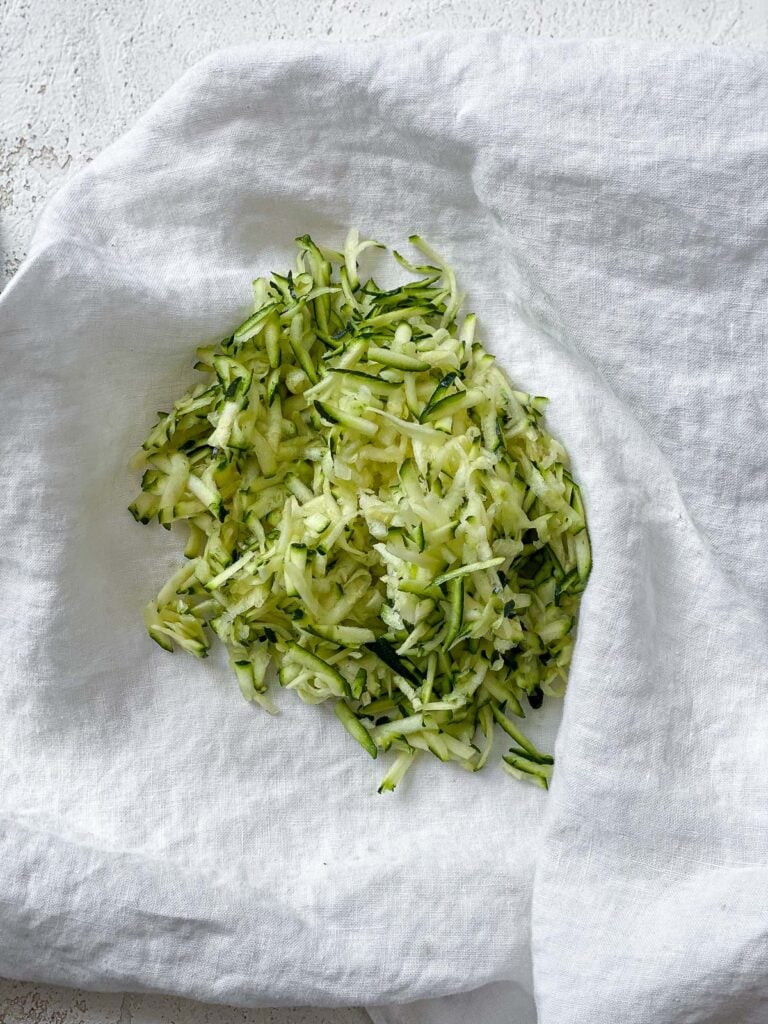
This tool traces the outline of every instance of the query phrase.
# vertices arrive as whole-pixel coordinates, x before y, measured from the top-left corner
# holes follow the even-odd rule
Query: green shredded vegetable
[[[275,713],[269,692],[276,666],[280,684],[311,704],[333,701],[340,723],[372,757],[390,748],[397,754],[379,790],[392,790],[422,751],[475,772],[489,760],[497,724],[516,744],[502,760],[506,772],[547,788],[553,759],[541,753],[514,722],[565,689],[578,607],[592,561],[582,499],[561,444],[546,432],[542,419],[546,400],[517,390],[475,336],[475,315],[459,316],[462,302],[452,269],[416,235],[409,239],[428,261],[418,267],[395,252],[398,263],[418,278],[389,290],[359,278],[358,257],[373,244],[352,230],[338,253],[301,236],[295,269],[254,281],[254,312],[228,339],[198,350],[195,366],[205,379],[160,415],[134,462],[143,472],[141,492],[129,509],[139,523],[187,524],[186,560],[145,610],[147,632],[161,647],[206,657],[214,633],[226,645],[243,697]]]

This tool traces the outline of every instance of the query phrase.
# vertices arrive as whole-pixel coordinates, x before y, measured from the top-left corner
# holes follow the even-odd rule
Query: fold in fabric
[[[2,451],[0,586],[0,974],[100,989],[160,990],[240,1005],[368,1003],[376,1024],[449,1023],[580,1024],[759,1024],[767,1015],[768,849],[766,708],[766,285],[768,281],[768,57],[756,54],[607,43],[529,43],[499,34],[429,36],[357,47],[270,44],[218,53],[191,71],[133,129],[63,188],[41,216],[27,262],[0,298]],[[496,767],[474,775],[422,759],[393,796],[376,795],[380,767],[359,754],[327,708],[308,708],[284,692],[275,720],[243,703],[222,657],[203,662],[159,651],[144,635],[140,611],[181,556],[164,530],[138,528],[125,510],[137,485],[126,464],[155,413],[192,381],[192,348],[223,337],[248,313],[252,277],[290,265],[293,238],[304,232],[338,245],[350,224],[398,248],[416,230],[452,261],[487,345],[524,389],[551,396],[549,425],[567,446],[586,497],[594,554],[549,794],[512,782]],[[529,715],[531,735],[551,744],[559,723],[557,708]]]

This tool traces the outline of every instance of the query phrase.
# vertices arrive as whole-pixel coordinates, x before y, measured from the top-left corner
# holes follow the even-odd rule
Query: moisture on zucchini
[[[592,560],[583,502],[563,448],[543,427],[545,400],[516,389],[475,336],[475,315],[462,316],[454,271],[416,235],[410,239],[426,261],[417,266],[395,252],[395,259],[417,279],[389,289],[359,277],[359,256],[374,244],[352,230],[339,253],[301,236],[294,269],[254,281],[254,312],[222,343],[199,348],[195,365],[204,379],[160,414],[134,463],[143,471],[141,492],[130,508],[137,522],[186,527],[185,561],[145,611],[147,630],[160,647],[205,657],[214,634],[225,644],[243,696],[274,713],[269,691],[276,666],[279,683],[310,704],[332,701],[341,726],[372,756],[389,749],[396,753],[379,791],[392,790],[421,752],[475,771],[487,764],[495,738],[507,734],[514,743],[501,764],[508,773],[547,788],[553,759],[539,751],[517,724],[526,712],[565,690],[577,612]]]

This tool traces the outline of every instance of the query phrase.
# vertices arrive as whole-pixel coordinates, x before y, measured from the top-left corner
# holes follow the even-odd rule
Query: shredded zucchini
[[[539,752],[513,721],[564,690],[571,657],[577,608],[592,565],[583,501],[561,445],[546,432],[542,420],[546,400],[517,390],[475,336],[475,316],[458,317],[462,300],[452,270],[417,235],[410,238],[428,262],[417,266],[395,253],[396,260],[418,279],[389,290],[359,278],[358,256],[373,244],[351,231],[341,253],[321,247],[303,235],[293,271],[254,281],[254,312],[228,339],[196,351],[204,381],[162,412],[134,462],[143,472],[141,492],[129,509],[139,523],[187,524],[186,560],[145,611],[147,630],[160,647],[205,657],[214,633],[225,643],[243,696],[274,713],[268,693],[274,663],[281,684],[309,703],[334,702],[339,721],[371,756],[390,748],[397,753],[379,791],[393,790],[420,751],[475,771],[487,764],[497,724],[516,744],[502,761],[506,772],[547,788],[553,759]]]

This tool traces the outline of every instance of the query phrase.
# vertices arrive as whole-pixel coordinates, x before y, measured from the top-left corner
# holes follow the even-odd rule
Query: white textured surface
[[[337,0],[298,3],[275,0],[220,0],[212,17],[210,5],[202,0],[134,0],[110,5],[88,1],[74,5],[64,0],[6,0],[0,9],[0,80],[4,102],[0,111],[0,283],[13,273],[23,257],[38,207],[61,183],[114,139],[191,64],[213,49],[253,39],[314,36],[352,39],[441,27],[505,27],[522,35],[565,36],[607,35],[672,41],[746,45],[763,48],[768,44],[768,18],[762,0],[727,0],[720,2],[593,0],[533,0],[512,4],[497,0],[479,0],[471,5],[459,0],[375,0],[371,3]],[[183,1024],[236,1024],[358,1024],[368,1019],[361,1010],[268,1010],[247,1012],[158,997],[101,995],[12,982],[0,982],[0,1024]]]

